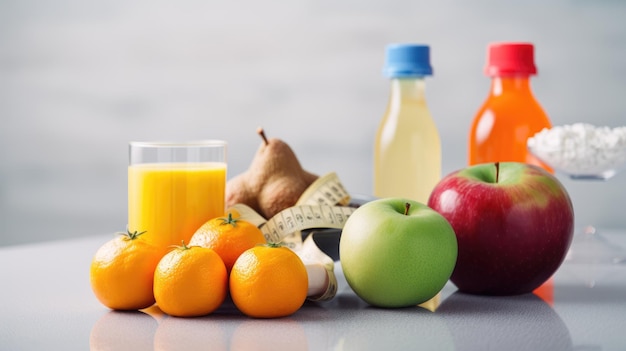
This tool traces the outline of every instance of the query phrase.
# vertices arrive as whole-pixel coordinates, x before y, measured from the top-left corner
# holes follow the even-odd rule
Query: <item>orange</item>
[[[153,281],[154,271],[163,254],[162,250],[144,240],[141,236],[144,232],[139,233],[135,231],[124,233],[101,246],[93,257],[90,268],[90,280],[92,289],[95,295],[102,304],[114,310],[136,310],[146,308],[154,304],[155,300],[153,294]]]
[[[194,245],[211,248],[217,252],[223,260],[228,271],[230,271],[234,263],[241,254],[246,250],[259,244],[264,244],[266,241],[264,236],[260,229],[253,224],[247,221],[233,218],[232,213],[228,213],[228,217],[220,217],[209,220],[196,231],[189,244]]]
[[[229,283],[232,300],[238,309],[247,316],[259,318],[272,318],[288,316],[296,312],[303,304],[307,296],[308,282],[308,276],[305,266],[299,257],[291,250],[278,244],[270,244],[254,247],[245,251],[236,261],[231,271]]]
[[[154,273],[154,295],[158,306],[163,312],[172,316],[183,317],[189,317],[200,316],[209,314],[218,308],[226,298],[228,286],[228,278],[226,268],[220,256],[212,249],[196,246],[188,246],[184,244],[167,253],[159,262]]]

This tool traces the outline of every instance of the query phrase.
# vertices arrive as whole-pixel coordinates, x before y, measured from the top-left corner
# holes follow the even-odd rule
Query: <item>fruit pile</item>
[[[574,220],[573,207],[566,189],[553,175],[538,167],[523,163],[499,162],[472,166],[448,174],[434,187],[427,204],[401,198],[384,198],[369,202],[351,212],[343,227],[339,244],[340,261],[348,284],[356,294],[371,305],[390,308],[412,306],[432,301],[449,280],[462,292],[487,295],[508,295],[528,293],[539,287],[557,270],[564,259],[572,239]],[[184,317],[207,315],[213,312],[230,296],[236,307],[245,315],[257,318],[271,318],[287,316],[296,312],[306,300],[311,278],[301,258],[293,251],[276,243],[269,242],[256,225],[229,214],[209,220],[196,231],[190,241],[166,252],[147,243],[139,232],[125,233],[103,245],[94,256],[90,271],[92,288],[97,298],[107,307],[118,310],[138,310],[157,304],[162,311],[170,315]],[[288,145],[277,139],[267,139],[263,130],[258,130],[263,141],[249,169],[228,182],[226,188],[227,208],[239,203],[249,206],[267,218],[296,204],[299,198],[319,177],[304,170]]]
[[[189,244],[184,243],[166,253],[142,240],[140,232],[125,233],[104,244],[96,253],[91,263],[90,278],[93,291],[102,304],[114,310],[137,310],[146,308],[156,303],[163,312],[176,317],[192,317],[210,314],[223,304],[229,293],[235,306],[247,316],[259,318],[283,317],[294,313],[302,306],[307,296],[308,280],[306,268],[296,253],[276,243],[266,243],[263,235],[257,227],[245,221],[236,219],[229,213],[226,217],[213,219],[205,223],[193,236]]]
[[[238,309],[248,316],[262,318],[282,317],[292,314],[302,306],[307,296],[309,280],[306,267],[296,253],[277,243],[268,243],[260,229],[245,220],[234,218],[231,212],[222,217],[209,220],[196,231],[189,243],[182,242],[179,246],[168,252],[151,245],[141,237],[143,232],[123,233],[118,237],[106,243],[96,252],[91,264],[90,277],[93,292],[103,305],[116,310],[137,310],[146,308],[156,303],[162,311],[170,315],[182,317],[200,316],[212,313],[230,296]],[[240,203],[251,207],[266,218],[270,218],[280,211],[295,204],[299,196],[319,177],[302,169],[298,160],[291,148],[281,140],[267,137],[260,127],[257,132],[263,140],[248,170],[227,182],[226,189],[226,207]]]

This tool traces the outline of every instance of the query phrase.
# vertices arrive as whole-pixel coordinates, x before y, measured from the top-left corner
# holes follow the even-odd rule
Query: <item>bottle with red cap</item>
[[[469,135],[469,165],[496,161],[505,162],[509,161],[522,162],[538,165],[550,171],[552,170],[527,151],[527,139],[543,129],[551,127],[551,122],[532,92],[530,84],[530,76],[538,74],[534,61],[534,46],[530,43],[513,43],[506,42],[489,44],[487,63],[484,73],[491,78],[491,85],[488,97],[478,111],[472,123]]]

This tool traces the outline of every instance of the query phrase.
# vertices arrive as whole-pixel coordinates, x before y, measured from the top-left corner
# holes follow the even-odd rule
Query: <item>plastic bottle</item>
[[[534,96],[530,86],[530,76],[538,74],[534,61],[534,46],[530,43],[510,43],[505,42],[489,44],[487,63],[484,73],[492,79],[488,97],[476,114],[469,133],[469,165],[498,161],[503,162],[508,161],[523,162],[540,166],[552,173],[551,168],[534,157],[527,149],[527,139],[545,128],[551,128],[551,122],[541,106]],[[554,290],[552,277],[533,292],[552,306],[554,299]]]
[[[402,197],[426,203],[431,192],[441,177],[441,144],[439,134],[426,103],[425,96],[425,77],[432,75],[432,68],[430,64],[430,47],[425,45],[403,44],[391,44],[386,49],[386,59],[384,73],[390,80],[391,89],[387,109],[376,134],[374,150],[374,196],[379,197]]]
[[[486,100],[478,111],[473,121],[469,135],[469,165],[488,162],[505,161],[523,162],[537,165],[553,171],[527,151],[527,139],[543,129],[551,127],[551,122],[543,109],[533,95],[530,84],[530,76],[535,75],[537,71],[534,61],[534,46],[530,43],[503,43],[493,43],[489,45],[487,63],[484,73],[492,79],[490,91]]]

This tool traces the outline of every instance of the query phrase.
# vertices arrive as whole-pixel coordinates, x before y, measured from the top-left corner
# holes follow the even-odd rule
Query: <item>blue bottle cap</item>
[[[433,72],[430,62],[430,51],[429,46],[425,45],[411,44],[389,44],[386,49],[386,55],[385,66],[382,73],[387,77],[392,78],[417,77],[430,76]]]

